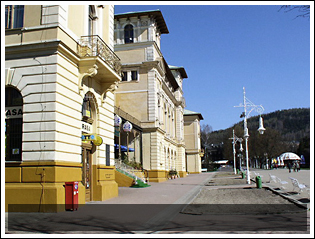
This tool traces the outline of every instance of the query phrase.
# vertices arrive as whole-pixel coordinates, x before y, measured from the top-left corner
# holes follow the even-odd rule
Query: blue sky
[[[196,3],[183,1],[183,5],[123,5],[119,2],[115,2],[115,13],[123,13],[132,11],[161,10],[170,33],[161,36],[161,51],[169,65],[183,66],[187,72],[188,78],[184,80],[184,96],[186,100],[186,109],[201,113],[205,119],[200,124],[208,124],[215,130],[225,129],[240,121],[240,115],[244,108],[234,108],[243,101],[243,86],[246,90],[246,97],[257,105],[262,105],[265,109],[264,114],[284,109],[311,107],[310,103],[313,98],[313,84],[310,80],[310,56],[313,60],[314,54],[310,55],[310,38],[314,44],[313,32],[310,33],[310,25],[311,21],[305,18],[295,18],[299,12],[295,11],[287,13],[279,10],[281,5],[208,5],[213,2],[198,2],[203,5],[186,5]],[[254,110],[249,116],[257,115]],[[143,4],[144,2],[133,2],[133,4]],[[262,1],[258,4],[267,4]],[[247,2],[243,4],[256,4]],[[145,2],[148,4],[157,2]],[[314,73],[312,68],[312,79]]]

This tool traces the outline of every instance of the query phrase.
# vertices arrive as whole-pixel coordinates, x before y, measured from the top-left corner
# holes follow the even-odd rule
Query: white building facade
[[[79,181],[79,203],[83,204],[87,201],[104,200],[118,195],[118,188],[114,176],[114,92],[120,79],[120,59],[113,53],[114,43],[114,6],[106,5],[6,5],[5,55],[6,135],[6,210],[10,210],[7,205],[31,204],[36,211],[39,204],[52,206],[46,210],[55,211],[64,210],[65,198],[65,182]],[[12,115],[13,109],[21,113],[18,117]]]

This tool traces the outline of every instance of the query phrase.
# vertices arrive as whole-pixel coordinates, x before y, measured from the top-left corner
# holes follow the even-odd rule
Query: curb
[[[299,199],[291,198],[293,197],[284,194],[284,193],[288,193],[282,190],[276,190],[273,188],[263,183],[262,184],[265,189],[266,188],[271,191],[284,198],[285,199],[286,199],[295,204],[298,206],[302,207],[308,210],[310,210],[310,207],[309,203],[304,203],[299,201]],[[252,180],[250,181],[254,182],[256,181]],[[301,197],[300,199],[302,199]]]

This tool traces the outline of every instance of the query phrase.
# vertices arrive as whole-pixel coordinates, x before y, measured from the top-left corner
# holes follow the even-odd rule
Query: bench
[[[299,193],[302,191],[303,191],[304,188],[306,188],[306,185],[302,184],[299,183],[297,179],[290,177],[289,178],[291,181],[293,186],[293,190],[294,192],[297,187],[299,190],[298,194]]]
[[[277,183],[277,177],[275,175],[271,175],[269,172],[269,183],[273,182],[276,183]]]
[[[281,180],[279,177],[276,177],[276,181],[280,184],[280,188],[282,189],[286,189],[285,188],[283,185],[285,185],[289,183],[286,181]]]

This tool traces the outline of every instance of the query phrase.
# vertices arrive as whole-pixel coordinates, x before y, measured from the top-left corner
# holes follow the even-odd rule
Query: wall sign
[[[22,106],[17,106],[13,107],[5,107],[5,119],[17,118],[21,118],[23,117],[23,113]]]
[[[92,125],[83,121],[82,122],[82,132],[85,133],[90,134],[92,130],[91,131]]]

